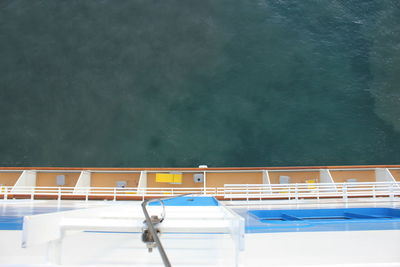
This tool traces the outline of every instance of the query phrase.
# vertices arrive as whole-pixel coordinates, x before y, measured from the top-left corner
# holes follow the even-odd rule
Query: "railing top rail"
[[[290,186],[320,186],[324,186],[345,185],[363,185],[392,184],[400,184],[400,182],[396,181],[384,181],[382,182],[353,182],[323,183],[299,183],[279,184],[225,184],[224,187],[265,187],[274,186],[278,187],[283,186],[287,187]]]
[[[378,185],[386,186],[384,185],[400,185],[400,182],[395,182],[389,181],[387,182],[356,182],[334,183],[305,183],[283,184],[226,184],[222,187],[93,187],[87,186],[83,187],[59,186],[18,186],[15,188],[21,189],[30,188],[45,189],[80,189],[103,190],[109,189],[114,190],[135,190],[139,189],[158,190],[190,190],[203,191],[204,189],[209,190],[214,190],[216,189],[223,190],[227,188],[234,188],[269,187],[328,187],[343,185],[355,187],[359,186],[361,187],[365,186]],[[9,186],[1,185],[0,187],[5,188],[13,188],[16,186]]]
[[[0,171],[16,171],[31,170],[42,171],[46,170],[51,171],[196,171],[200,172],[218,170],[216,171],[225,170],[288,170],[299,170],[310,169],[314,170],[325,169],[334,169],[338,170],[343,169],[345,170],[352,169],[356,170],[361,169],[388,168],[400,168],[400,165],[361,165],[343,166],[337,165],[339,166],[311,166],[273,167],[221,167],[199,168],[136,168],[114,168],[82,167],[0,167]]]

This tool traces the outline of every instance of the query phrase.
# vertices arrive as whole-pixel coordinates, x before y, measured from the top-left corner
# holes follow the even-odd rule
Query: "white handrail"
[[[80,187],[78,194],[74,187],[44,186],[20,186],[16,189],[11,186],[4,186],[0,187],[0,196],[7,200],[10,196],[27,197],[34,198],[44,196],[57,196],[58,200],[65,196],[74,196],[78,197],[85,196],[85,200],[91,197],[109,197],[116,201],[120,197],[125,197],[134,196],[144,198],[170,195],[171,196],[190,193],[211,195],[228,199],[244,199],[248,200],[257,199],[285,199],[316,198],[333,197],[346,199],[350,197],[365,196],[373,198],[383,196],[387,196],[394,200],[396,196],[400,196],[400,182],[356,182],[352,183],[335,183],[333,188],[332,183],[312,183],[284,184],[227,184],[223,187],[144,187],[139,190],[135,187],[118,188],[114,187]]]
[[[389,195],[392,199],[395,196],[400,194],[400,182],[357,182],[355,183],[317,183],[309,184],[311,183],[293,184],[275,184],[267,185],[263,184],[239,185],[240,184],[225,185],[225,197],[230,199],[237,198],[249,199],[249,194],[258,194],[253,198],[260,198],[260,190],[264,191],[267,189],[271,188],[271,193],[262,195],[261,197],[268,198],[275,198],[279,195],[279,198],[286,198],[290,199],[293,195],[293,190],[296,200],[299,197],[311,197],[315,198],[324,197],[341,197],[345,199],[350,196],[367,196],[376,197],[377,195],[384,196]]]

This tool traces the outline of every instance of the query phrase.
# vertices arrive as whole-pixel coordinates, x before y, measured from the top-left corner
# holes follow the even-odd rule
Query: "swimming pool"
[[[396,230],[400,229],[400,209],[386,208],[346,208],[344,209],[304,209],[282,210],[248,210],[240,209],[234,210],[240,215],[245,218],[247,233],[262,233],[285,232],[344,231],[377,230]]]
[[[46,207],[24,206],[17,206],[3,205],[0,209],[0,230],[22,230],[23,218],[25,216],[31,215],[48,213],[62,211],[71,210],[75,208],[57,207]]]
[[[197,196],[195,197],[181,196],[183,197],[178,197],[165,200],[162,200],[166,207],[167,206],[218,206],[219,202],[213,197],[201,197]],[[160,202],[153,202],[148,204],[150,205],[148,206],[157,206],[161,205]]]

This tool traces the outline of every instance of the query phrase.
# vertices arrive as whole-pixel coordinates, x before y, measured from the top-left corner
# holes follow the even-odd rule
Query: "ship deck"
[[[398,247],[400,240],[400,219],[389,213],[400,208],[400,165],[384,166],[281,167],[273,168],[151,168],[144,169],[124,168],[0,168],[0,264],[13,266],[54,265],[80,266],[84,265],[123,266],[127,265],[144,266],[163,266],[157,251],[149,254],[141,239],[144,217],[139,204],[146,199],[177,196],[185,193],[207,201],[185,202],[185,205],[166,207],[167,219],[161,225],[161,240],[174,266],[400,266]],[[291,211],[312,210],[319,214],[321,210],[335,209],[342,214],[335,216],[341,220],[321,220],[315,216],[310,220]],[[149,206],[152,213],[159,214],[161,206]],[[280,211],[281,215],[273,217],[271,211]]]
[[[232,199],[277,199],[308,198],[312,197],[325,198],[396,196],[400,195],[400,165],[385,166],[377,166],[286,167],[264,168],[150,168],[146,169],[124,168],[0,168],[0,198],[7,199],[42,199],[109,200],[141,200],[148,198],[188,193],[212,195],[221,200]],[[179,179],[175,181],[167,179],[175,176]]]
[[[400,266],[400,258],[397,250],[400,239],[400,224],[386,221],[381,223],[381,228],[371,229],[354,228],[340,229],[305,229],[305,227],[295,227],[295,231],[289,232],[285,230],[257,232],[247,231],[245,235],[245,249],[236,255],[234,245],[229,234],[188,232],[184,233],[165,233],[161,235],[162,242],[174,266],[235,266],[237,261],[237,266]],[[140,201],[81,201],[67,200],[63,201],[45,200],[1,200],[3,220],[1,224],[0,255],[2,264],[29,266],[45,264],[49,264],[49,244],[44,243],[22,248],[21,243],[23,233],[20,222],[14,222],[12,231],[3,216],[14,216],[19,217],[43,214],[58,214],[66,211],[91,210],[98,208],[110,208],[114,211],[110,216],[116,218],[119,208],[125,216],[137,216],[144,219],[135,207],[139,207]],[[113,231],[95,228],[91,230],[74,232],[64,237],[62,245],[62,264],[69,266],[96,265],[109,266],[123,266],[127,265],[144,266],[163,266],[157,251],[149,254],[140,239],[140,232],[127,230],[121,231]],[[248,225],[250,216],[242,211],[257,210],[341,209],[346,208],[400,208],[400,201],[369,202],[364,198],[355,198],[345,202],[338,200],[304,200],[300,203],[276,200],[252,201],[226,201],[221,203],[242,215]],[[197,208],[182,206],[168,212],[171,220],[177,216],[191,217],[189,210]],[[198,208],[215,219],[219,216],[212,205]],[[159,213],[160,206],[153,206],[153,212]],[[133,214],[126,214],[127,209],[132,209]],[[197,220],[201,217],[197,212]]]

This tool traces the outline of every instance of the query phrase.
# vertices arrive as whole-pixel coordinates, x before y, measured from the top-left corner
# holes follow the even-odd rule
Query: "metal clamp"
[[[165,206],[163,200],[171,199],[191,194],[184,194],[175,197],[161,198],[148,200],[144,200],[141,205],[142,205],[142,209],[145,216],[144,226],[142,236],[142,240],[146,245],[149,251],[152,252],[153,248],[157,247],[165,267],[170,267],[171,264],[165,251],[159,238],[160,232],[158,227],[162,222],[165,218],[166,213],[165,212]],[[147,204],[153,202],[160,202],[162,206],[163,210],[160,218],[157,216],[150,216],[146,208]]]

